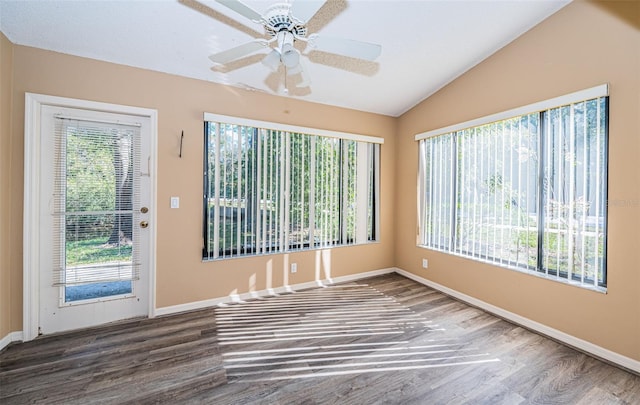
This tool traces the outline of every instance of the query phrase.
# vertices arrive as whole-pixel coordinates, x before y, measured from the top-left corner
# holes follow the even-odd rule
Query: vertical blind
[[[53,200],[54,236],[54,258],[53,263],[54,285],[69,285],[108,281],[130,280],[139,279],[139,246],[138,229],[134,225],[138,220],[138,214],[134,208],[139,206],[138,178],[140,157],[140,126],[88,121],[57,116],[55,120],[55,179]]]
[[[608,98],[602,97],[583,102],[551,109],[540,114],[543,123],[542,142],[542,165],[541,169],[543,196],[540,210],[542,214],[540,240],[542,247],[541,267],[548,274],[598,285],[606,285],[605,261],[606,245],[607,170],[607,136]]]
[[[420,139],[419,192],[419,245],[445,251],[584,285],[599,288],[606,287],[607,128],[608,97],[604,96],[456,130],[441,135]]]
[[[251,126],[207,121],[205,131],[206,145],[204,186],[205,190],[204,213],[205,245],[203,255],[205,259],[225,258],[243,255],[283,252],[308,248],[364,243],[375,240],[377,217],[377,194],[379,145],[365,141],[313,135]]]

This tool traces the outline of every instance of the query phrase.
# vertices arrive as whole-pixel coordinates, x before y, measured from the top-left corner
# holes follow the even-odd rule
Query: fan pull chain
[[[284,94],[287,94],[288,96],[287,76],[287,68],[288,67],[284,66]]]

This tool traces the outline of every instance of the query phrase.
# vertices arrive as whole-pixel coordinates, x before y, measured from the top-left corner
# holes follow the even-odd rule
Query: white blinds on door
[[[140,126],[113,123],[96,122],[57,116],[55,122],[55,149],[54,169],[56,174],[51,208],[54,220],[53,285],[67,285],[109,281],[132,280],[139,278],[139,239],[137,226],[139,214],[140,140]]]

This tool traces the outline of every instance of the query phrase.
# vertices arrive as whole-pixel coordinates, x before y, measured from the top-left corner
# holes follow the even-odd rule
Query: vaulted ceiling
[[[140,0],[136,1],[96,0],[40,0],[30,1],[0,0],[0,29],[13,43],[209,81],[248,88],[288,97],[393,116],[400,115],[566,5],[570,0],[476,0],[462,1],[440,0],[328,0],[307,24],[308,31],[322,36],[341,37],[382,45],[381,55],[373,62],[314,50],[304,42],[296,41],[310,80],[309,86],[298,88],[300,75],[286,76],[283,66],[274,72],[260,62],[270,50],[265,48],[224,65],[214,64],[207,56],[259,38],[270,38],[262,26],[213,0]],[[278,1],[246,0],[244,4],[261,14]]]

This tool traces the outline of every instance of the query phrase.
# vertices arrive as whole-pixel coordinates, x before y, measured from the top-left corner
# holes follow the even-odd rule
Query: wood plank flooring
[[[31,342],[11,345],[0,354],[0,404],[149,404],[154,403],[187,404],[378,404],[640,404],[640,377],[612,366],[460,302],[395,273],[354,282],[153,319],[136,320],[41,338]]]

